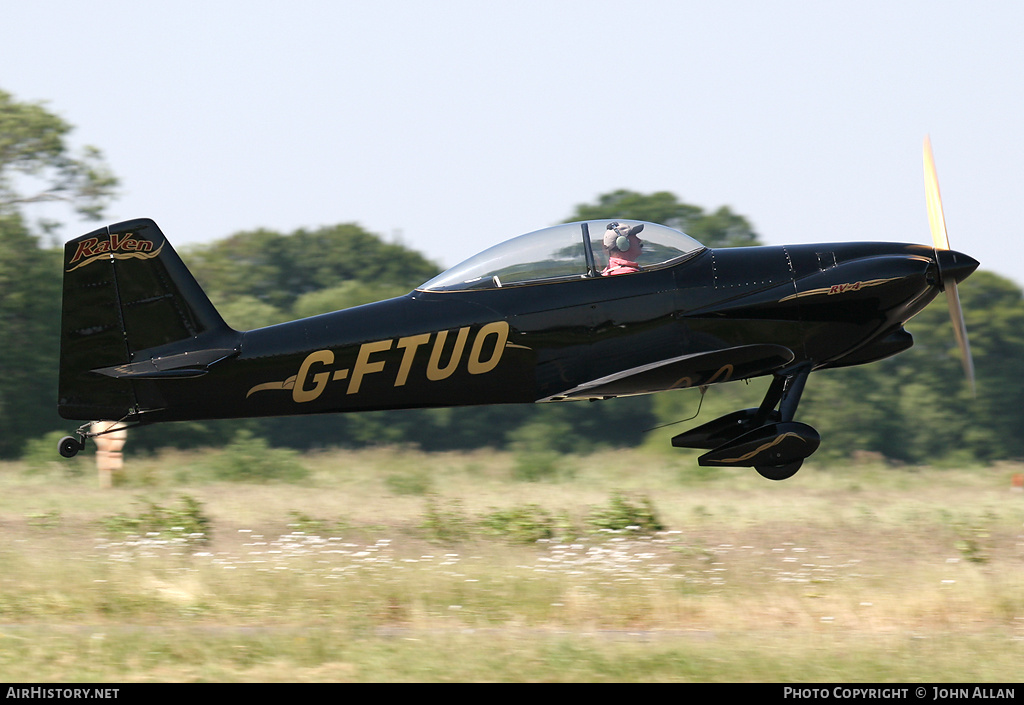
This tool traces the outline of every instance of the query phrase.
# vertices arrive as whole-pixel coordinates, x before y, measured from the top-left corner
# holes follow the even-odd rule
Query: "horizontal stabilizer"
[[[769,373],[786,365],[794,359],[794,353],[784,346],[767,344],[753,344],[684,355],[629,369],[588,382],[541,401],[557,401],[577,399],[594,399],[653,393],[667,390],[694,387],[737,380]]]
[[[95,373],[119,379],[124,378],[144,379],[169,378],[186,378],[200,376],[207,373],[209,366],[238,354],[238,350],[231,348],[217,348],[207,350],[191,351],[93,370]]]

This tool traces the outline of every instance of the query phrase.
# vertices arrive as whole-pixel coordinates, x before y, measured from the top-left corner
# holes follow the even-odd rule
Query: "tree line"
[[[938,300],[908,324],[916,346],[901,354],[875,364],[812,374],[797,416],[817,428],[825,441],[819,454],[839,456],[868,451],[899,462],[992,461],[1024,457],[1024,387],[1020,384],[1024,355],[1024,295],[1017,284],[981,270],[959,287],[977,369],[977,396],[967,393],[944,301]],[[28,223],[24,205],[45,200],[67,200],[89,217],[100,218],[118,183],[96,148],[72,154],[65,140],[70,127],[41,105],[20,103],[0,90],[0,430],[0,458],[18,457],[33,438],[74,430],[56,414],[62,249],[47,241],[54,222]],[[133,431],[132,449],[221,445],[246,434],[266,438],[271,445],[300,449],[412,443],[428,451],[485,447],[571,452],[644,443],[649,430],[690,417],[700,405],[701,415],[680,430],[730,411],[757,405],[766,390],[766,379],[715,386],[703,396],[695,389],[592,403],[475,407],[167,424]],[[282,233],[263,229],[236,233],[218,241],[179,251],[229,325],[244,330],[405,294],[438,272],[438,267],[417,252],[387,241],[352,222],[323,228]],[[564,219],[620,218],[662,223],[685,231],[712,248],[761,244],[748,219],[725,206],[708,212],[667,192],[646,194],[620,189],[578,206]],[[36,191],[24,191],[25,183],[44,186]]]

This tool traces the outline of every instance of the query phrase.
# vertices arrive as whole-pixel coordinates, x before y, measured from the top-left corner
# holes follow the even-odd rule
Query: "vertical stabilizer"
[[[153,220],[139,219],[107,226],[70,241],[65,245],[64,260],[60,372],[58,410],[63,418],[84,420],[119,419],[152,408],[154,396],[138,374],[115,375],[109,371],[156,357],[233,346],[239,335],[228,327]]]

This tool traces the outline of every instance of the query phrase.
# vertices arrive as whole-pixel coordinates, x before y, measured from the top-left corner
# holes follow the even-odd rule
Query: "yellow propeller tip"
[[[927,208],[930,228],[934,245],[938,249],[950,250],[944,218],[937,175],[929,137],[926,135],[924,143],[924,172]]]

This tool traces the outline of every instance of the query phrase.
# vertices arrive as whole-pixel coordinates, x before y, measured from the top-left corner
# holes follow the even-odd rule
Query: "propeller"
[[[973,397],[975,393],[975,378],[973,362],[957,288],[957,281],[967,275],[977,266],[977,262],[950,250],[942,206],[940,193],[930,138],[926,136],[924,142],[924,171],[927,207],[930,227],[943,287],[946,294],[951,320],[961,356],[962,365]],[[968,264],[974,264],[961,276],[956,275]],[[958,258],[968,260],[968,262],[958,262]]]

